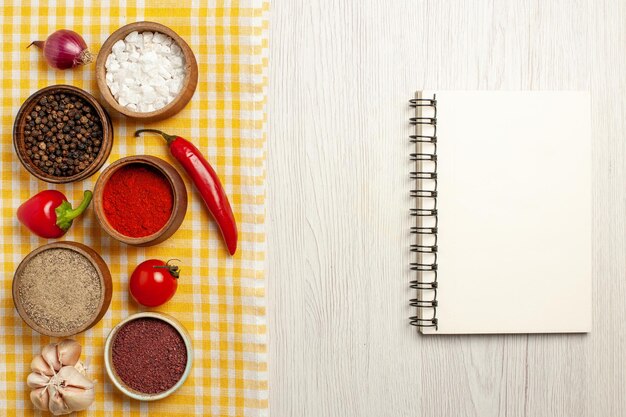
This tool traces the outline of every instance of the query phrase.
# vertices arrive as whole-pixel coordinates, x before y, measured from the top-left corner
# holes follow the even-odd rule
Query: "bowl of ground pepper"
[[[183,325],[173,317],[159,312],[141,312],[128,317],[112,329],[105,343],[105,365],[108,375],[114,386],[127,396],[142,401],[155,401],[169,396],[183,385],[191,371],[193,356],[192,342],[189,334]]]
[[[146,155],[137,155],[119,159],[104,170],[98,179],[94,189],[94,210],[99,223],[108,234],[119,241],[133,246],[149,246],[161,243],[177,231],[184,219],[188,204],[186,187],[181,176],[171,164],[157,157]]]
[[[89,329],[101,319],[108,309],[112,295],[112,284],[110,271],[102,258],[92,249],[80,243],[68,241],[61,241],[41,246],[27,255],[18,266],[13,279],[12,290],[14,304],[20,316],[31,328],[44,335],[55,337],[67,337]]]
[[[67,85],[53,85],[37,91],[26,100],[17,113],[13,129],[13,144],[20,162],[34,176],[44,181],[52,183],[67,183],[82,180],[91,176],[101,168],[110,154],[113,142],[113,128],[108,114],[93,96],[81,89]]]

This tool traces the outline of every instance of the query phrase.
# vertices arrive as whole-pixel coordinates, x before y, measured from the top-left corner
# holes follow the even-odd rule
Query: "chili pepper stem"
[[[166,140],[168,145],[177,138],[175,137],[177,136],[167,134],[162,131],[155,129],[142,129],[135,131],[134,137],[139,137],[141,133],[147,132],[150,133],[155,133],[160,135]]]
[[[93,195],[91,191],[86,190],[82,201],[79,206],[74,209],[71,208],[71,204],[66,201],[56,208],[55,210],[57,217],[56,223],[61,229],[66,230],[71,226],[73,219],[81,215],[86,209],[89,205],[92,199]]]

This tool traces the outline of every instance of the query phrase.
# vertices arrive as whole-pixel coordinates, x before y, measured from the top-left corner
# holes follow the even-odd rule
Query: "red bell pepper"
[[[83,213],[90,203],[92,198],[92,192],[88,190],[84,192],[84,199],[76,209],[72,209],[71,205],[67,200],[63,193],[55,190],[46,190],[35,195],[23,203],[17,210],[17,216],[20,222],[37,235],[44,238],[58,238],[64,235],[72,224],[74,218]]]
[[[159,130],[153,129],[142,129],[135,132],[135,138],[144,132],[156,133],[160,135],[166,140],[172,154],[181,164],[193,181],[209,210],[218,224],[230,254],[235,254],[238,236],[236,222],[228,199],[219,178],[214,170],[198,149],[192,143],[181,137],[167,134]]]

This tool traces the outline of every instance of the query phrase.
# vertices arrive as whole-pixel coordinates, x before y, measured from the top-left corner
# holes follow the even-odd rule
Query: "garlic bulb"
[[[82,346],[72,339],[66,339],[58,343],[54,343],[44,346],[41,353],[34,358],[31,363],[31,372],[27,379],[27,384],[32,390],[30,396],[32,403],[37,409],[50,411],[54,415],[62,415],[88,408],[93,402],[95,398],[95,383],[85,376],[85,367],[79,360]]]

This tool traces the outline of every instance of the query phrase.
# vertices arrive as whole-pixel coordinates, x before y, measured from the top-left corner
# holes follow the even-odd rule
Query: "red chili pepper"
[[[58,238],[64,235],[72,224],[73,220],[85,211],[92,199],[92,192],[88,190],[84,192],[84,199],[76,209],[72,209],[71,205],[67,200],[64,194],[55,190],[46,190],[35,195],[26,201],[18,208],[17,213],[18,220],[34,233],[43,238]]]
[[[135,131],[135,138],[144,132],[156,133],[165,138],[172,154],[182,165],[195,184],[209,210],[218,224],[230,254],[234,254],[237,247],[237,225],[229,201],[217,174],[201,153],[192,143],[181,137],[167,134],[159,130],[153,129],[143,129]]]

